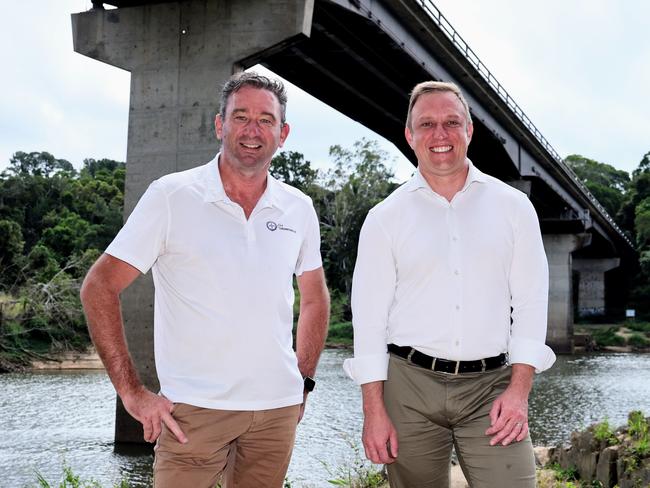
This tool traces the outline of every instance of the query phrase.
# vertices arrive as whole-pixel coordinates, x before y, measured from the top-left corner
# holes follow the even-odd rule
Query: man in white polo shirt
[[[327,332],[329,301],[320,255],[319,224],[311,200],[301,192],[272,178],[267,172],[273,155],[290,133],[285,118],[287,97],[282,83],[253,73],[242,73],[231,78],[223,88],[220,112],[215,119],[216,135],[222,142],[222,152],[206,165],[162,177],[151,184],[117,236],[90,270],[82,286],[82,299],[91,335],[110,377],[128,412],[143,424],[145,441],[157,442],[154,475],[156,487],[214,487],[219,478],[229,487],[282,487],[297,428],[308,392],[314,387],[313,377]],[[156,367],[160,383],[160,396],[146,389],[139,380],[125,343],[118,295],[140,274],[152,269],[155,287],[154,335]],[[292,348],[293,278],[295,274],[301,297],[295,354]]]
[[[535,468],[528,428],[527,402],[534,374],[550,367],[556,357],[545,344],[548,288],[548,270],[536,213],[526,195],[476,169],[466,155],[473,128],[467,103],[456,85],[429,81],[416,86],[411,94],[405,135],[418,160],[418,169],[411,179],[369,212],[361,232],[352,293],[355,356],[343,365],[350,376],[362,386],[364,418],[363,442],[367,458],[376,463],[387,463],[391,488],[440,488],[449,486],[450,455],[454,445],[462,468],[472,488],[520,487],[535,488]]]

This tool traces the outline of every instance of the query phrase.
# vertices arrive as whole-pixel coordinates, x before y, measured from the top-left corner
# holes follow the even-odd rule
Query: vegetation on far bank
[[[587,350],[618,350],[615,348],[626,348],[633,351],[646,351],[650,349],[650,322],[638,321],[627,321],[616,324],[577,324],[575,328],[576,337],[581,337],[583,342],[581,345]]]
[[[20,368],[35,359],[46,359],[68,350],[83,349],[90,344],[78,296],[80,284],[88,268],[122,226],[125,164],[118,161],[85,159],[81,170],[76,170],[71,163],[45,152],[16,152],[10,161],[8,168],[0,173],[0,372]],[[360,140],[349,149],[336,145],[330,147],[331,170],[317,170],[298,152],[282,152],[273,159],[271,173],[276,177],[302,190],[311,196],[320,219],[323,262],[332,298],[332,316],[328,344],[350,344],[352,335],[349,297],[360,229],[369,209],[384,198],[397,186],[387,163],[390,159],[375,141]],[[650,319],[650,152],[643,156],[638,168],[630,175],[609,165],[576,155],[568,156],[566,162],[604,206],[636,246],[639,258],[634,271],[627,305],[636,309],[639,319]],[[640,348],[648,338],[648,330],[632,330],[631,336],[617,331],[603,332],[595,339],[598,344],[615,343],[622,334],[627,343]]]
[[[18,152],[11,158],[9,167],[0,174],[0,372],[18,369],[37,359],[47,359],[65,351],[85,349],[90,343],[78,295],[81,282],[89,267],[121,228],[124,193],[125,163],[109,160],[85,159],[81,170],[76,170],[71,163],[45,152]],[[334,144],[329,150],[333,169],[319,172],[297,152],[283,152],[274,157],[271,172],[274,176],[302,190],[312,197],[321,225],[323,261],[332,297],[332,320],[331,343],[350,343],[350,316],[349,297],[352,270],[356,257],[357,237],[367,211],[384,198],[397,186],[393,181],[393,174],[385,164],[391,160],[375,141],[360,140],[348,149]]]

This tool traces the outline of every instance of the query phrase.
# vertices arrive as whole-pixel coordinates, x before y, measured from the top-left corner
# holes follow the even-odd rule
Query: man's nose
[[[247,135],[256,136],[262,133],[262,129],[261,125],[256,121],[254,120],[249,120],[247,124],[245,126],[245,132]]]
[[[433,136],[436,138],[444,138],[448,135],[446,129],[443,124],[435,124],[433,128]]]

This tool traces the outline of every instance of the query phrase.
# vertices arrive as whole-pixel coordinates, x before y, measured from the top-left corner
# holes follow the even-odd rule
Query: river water
[[[0,375],[0,487],[14,488],[37,485],[36,471],[52,484],[57,484],[65,464],[84,479],[93,478],[108,488],[125,476],[134,486],[150,486],[152,455],[145,453],[114,453],[113,442],[115,392],[103,371],[67,371]],[[567,441],[571,432],[607,417],[613,426],[624,424],[629,411],[639,409],[650,415],[650,355],[630,354],[600,354],[580,356],[561,356],[551,370],[537,376],[530,403],[531,433],[535,445],[550,445]],[[294,454],[288,475],[293,487],[331,487],[327,480],[340,476],[342,467],[350,465],[356,461],[355,449],[360,447],[361,411],[360,391],[343,373],[341,365],[351,352],[343,350],[325,350],[319,367],[317,390],[310,396],[306,416],[299,427]]]

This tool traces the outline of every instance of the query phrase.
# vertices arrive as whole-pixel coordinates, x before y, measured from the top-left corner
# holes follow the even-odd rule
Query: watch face
[[[314,388],[316,383],[315,382],[311,377],[305,377],[304,380],[304,390],[308,392],[312,392]]]

